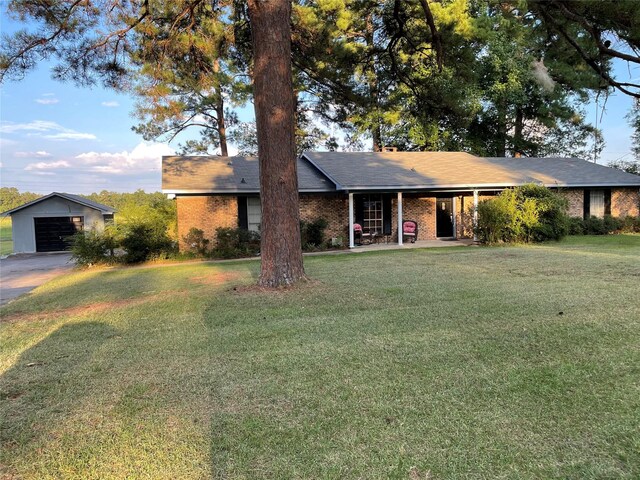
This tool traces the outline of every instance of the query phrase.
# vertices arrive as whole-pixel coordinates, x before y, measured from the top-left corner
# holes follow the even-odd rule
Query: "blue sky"
[[[50,77],[49,66],[43,65],[19,82],[7,82],[0,87],[0,185],[41,193],[60,191],[72,193],[89,193],[102,190],[131,191],[141,188],[147,191],[161,190],[160,167],[161,156],[174,153],[174,145],[146,142],[130,128],[138,122],[131,116],[135,101],[127,95],[98,87],[78,88],[71,84],[53,81]],[[599,111],[599,126],[604,132],[606,147],[599,161],[604,164],[622,157],[629,160],[632,133],[624,117],[632,105],[632,99],[620,93],[608,97],[604,113]],[[627,64],[619,64],[617,71],[626,78],[640,78],[640,69],[628,70]],[[586,107],[589,120],[594,123],[597,108],[593,103]],[[241,121],[252,120],[251,104],[241,112]],[[6,32],[16,27],[3,16],[2,31]]]

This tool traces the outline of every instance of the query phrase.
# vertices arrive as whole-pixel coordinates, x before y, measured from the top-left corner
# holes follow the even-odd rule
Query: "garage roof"
[[[78,195],[56,192],[51,193],[51,194],[44,196],[20,206],[2,213],[2,216],[10,215],[16,212],[46,200],[55,196],[68,200],[99,211],[104,214],[114,214],[116,210],[111,207],[95,202]]]

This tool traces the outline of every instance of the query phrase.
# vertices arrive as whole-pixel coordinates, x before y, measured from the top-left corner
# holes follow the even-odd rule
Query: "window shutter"
[[[606,189],[605,191],[604,189],[604,197],[605,215],[611,215],[611,191],[610,189]]]
[[[364,221],[364,195],[354,195],[355,211],[355,223],[360,223],[358,224],[363,225]]]
[[[584,190],[583,211],[583,218],[587,220],[590,216],[590,190]]]
[[[391,224],[392,215],[391,202],[391,196],[388,194],[384,195],[382,200],[383,204],[383,235],[391,235],[392,231]]]
[[[247,201],[247,196],[238,196],[238,227],[242,229],[248,229],[248,222]]]

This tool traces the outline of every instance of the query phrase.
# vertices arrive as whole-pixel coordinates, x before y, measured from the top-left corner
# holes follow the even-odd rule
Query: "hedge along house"
[[[113,221],[115,209],[73,194],[54,192],[50,194],[3,213],[2,216],[10,215],[12,220],[13,252],[18,253],[51,252],[68,250],[70,246],[69,237],[79,231],[91,228],[102,230],[105,224]]]
[[[301,220],[308,221],[324,218],[328,223],[327,236],[347,240],[350,247],[354,246],[354,223],[360,223],[365,230],[378,232],[378,238],[402,243],[402,222],[409,219],[418,222],[418,240],[468,238],[473,237],[473,226],[477,218],[477,203],[507,188],[530,183],[540,184],[557,190],[568,198],[570,216],[582,217],[611,215],[623,217],[640,215],[640,176],[574,158],[485,158],[459,152],[306,152],[298,158],[298,170]],[[180,240],[193,227],[203,230],[207,238],[214,240],[216,227],[239,227],[259,231],[260,215],[258,162],[256,158],[232,157],[174,157],[163,157],[163,191],[177,199],[178,231]]]

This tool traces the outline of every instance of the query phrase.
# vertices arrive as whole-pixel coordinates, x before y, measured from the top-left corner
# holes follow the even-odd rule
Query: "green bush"
[[[637,217],[629,216],[620,219],[620,231],[626,233],[640,233],[640,216]]]
[[[312,222],[300,221],[301,243],[304,250],[313,250],[323,246],[325,241],[325,231],[329,223],[323,218],[319,218]]]
[[[569,220],[566,214],[567,202],[562,196],[544,187],[532,184],[505,190],[495,198],[481,202],[478,207],[478,224],[476,232],[480,240],[486,243],[513,242],[527,243],[533,241],[558,240],[567,234],[569,229]]]
[[[622,221],[619,219],[610,215],[605,215],[603,219],[604,227],[607,234],[617,232],[621,229],[622,225]]]
[[[78,265],[85,266],[104,263],[112,263],[115,259],[115,251],[118,246],[116,231],[112,226],[108,226],[102,231],[97,231],[93,229],[76,233],[72,238],[72,257]]]
[[[478,218],[477,235],[479,240],[485,243],[494,244],[504,240],[506,236],[507,228],[509,221],[509,214],[503,207],[502,202],[493,200],[484,200],[478,204]]]
[[[213,256],[219,258],[239,258],[258,255],[260,248],[260,237],[259,233],[239,228],[225,228],[221,227],[216,229],[216,245],[212,252]]]
[[[584,220],[579,217],[571,217],[568,221],[568,235],[585,235],[585,229]]]
[[[188,252],[201,256],[205,256],[207,253],[208,246],[210,242],[206,237],[205,239],[203,230],[192,227],[187,235],[183,236],[183,240],[186,245],[186,248]]]
[[[532,184],[527,184],[515,189],[521,199],[528,199],[535,202],[535,209],[539,220],[531,227],[531,233],[533,241],[559,240],[568,234],[569,228],[569,218],[567,214],[568,206],[568,202],[565,197],[543,186]]]
[[[136,224],[130,224],[124,227],[120,242],[120,246],[127,252],[122,259],[126,263],[137,263],[157,258],[165,258],[176,251],[175,244],[168,236],[165,229],[158,229],[153,224],[138,223]]]

